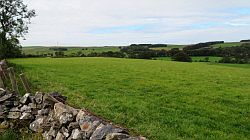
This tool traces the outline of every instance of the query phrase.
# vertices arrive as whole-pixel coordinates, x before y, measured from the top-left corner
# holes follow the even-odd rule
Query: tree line
[[[119,47],[121,51],[114,51],[116,52],[111,51],[103,52],[93,52],[86,54],[85,54],[81,51],[75,52],[77,53],[67,54],[67,56],[64,52],[68,50],[67,48],[51,48],[51,50],[55,50],[53,54],[51,53],[39,55],[25,55],[22,57],[112,57],[121,58],[144,59],[151,59],[157,57],[170,57],[175,61],[192,62],[191,56],[201,56],[210,57],[208,56],[214,57],[212,56],[222,57],[222,59],[218,62],[223,63],[249,63],[250,58],[250,43],[243,43],[242,45],[238,46],[213,48],[211,45],[217,44],[221,44],[223,42],[221,41],[215,41],[217,42],[212,42],[200,43],[192,45],[187,46],[182,49],[178,48],[173,48],[169,50],[161,49],[162,50],[158,50],[152,49],[147,43],[147,46],[139,45],[132,45],[123,47]]]
[[[25,4],[24,5],[23,0],[0,0],[0,59],[14,57],[21,57],[21,46],[18,39],[20,38],[24,38],[24,36],[28,31],[28,24],[30,24],[30,19],[35,16],[35,11],[33,10],[29,10]]]

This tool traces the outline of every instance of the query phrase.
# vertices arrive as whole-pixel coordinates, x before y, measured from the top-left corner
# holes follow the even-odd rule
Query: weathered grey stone
[[[83,133],[78,129],[74,129],[72,132],[71,138],[74,140],[83,140]]]
[[[0,111],[0,119],[4,119],[6,117],[6,113],[5,115],[6,112],[4,112]]]
[[[20,109],[18,107],[14,107],[10,109],[10,112],[20,112]]]
[[[51,127],[49,131],[48,130],[48,135],[53,137],[54,138],[55,138],[57,134],[57,130],[55,129],[53,128],[55,127]]]
[[[4,105],[0,105],[0,111],[2,111],[6,109],[6,106]]]
[[[85,132],[85,136],[89,138],[93,133],[96,129],[101,123],[96,117],[92,116],[84,116],[83,118],[79,120],[79,125],[81,129],[81,131]]]
[[[51,110],[48,115],[48,120],[49,122],[53,122],[57,120],[59,119],[55,119],[54,114],[53,110],[52,112]]]
[[[20,103],[25,104],[29,102],[29,98],[31,94],[30,93],[26,93],[20,100]]]
[[[43,101],[43,96],[44,94],[40,92],[37,92],[35,96],[35,100],[37,104],[41,104]]]
[[[72,114],[70,113],[65,112],[63,113],[62,114],[59,118],[60,125],[61,124],[65,124],[69,122],[73,121],[74,118]]]
[[[42,109],[51,108],[52,108],[52,105],[50,103],[44,102],[46,103],[43,103]]]
[[[4,120],[1,124],[1,127],[6,128],[8,128],[10,124],[9,122],[5,120],[5,122]]]
[[[34,119],[34,117],[31,113],[23,112],[20,118],[22,120],[30,120]]]
[[[23,105],[25,106],[22,106],[20,110],[21,110],[21,112],[31,113],[32,111],[31,112],[31,107],[27,105]]]
[[[66,140],[66,137],[60,132],[58,132],[55,140]]]
[[[31,115],[32,114],[34,116],[36,116],[38,113],[38,109],[32,109]]]
[[[128,138],[122,140],[148,140],[144,137],[130,137]]]
[[[35,103],[29,103],[28,106],[32,109],[36,109],[37,107]]]
[[[57,101],[54,97],[50,99],[46,99],[42,93],[37,93],[34,97],[29,93],[26,94],[20,99],[17,94],[7,92],[2,90],[3,94],[0,93],[0,118],[18,119],[23,120],[33,120],[36,114],[36,119],[31,123],[29,124],[29,128],[33,131],[43,133],[44,139],[49,140],[87,140],[87,139],[92,140],[147,140],[143,137],[131,137],[126,133],[124,129],[116,127],[108,123],[93,115],[84,109],[78,110]],[[14,122],[12,125],[8,124],[10,127],[15,128]],[[57,99],[62,96],[56,95]]]
[[[76,116],[78,112],[77,110],[73,108],[62,103],[57,103],[54,105],[54,109],[55,117],[58,118],[62,115],[64,114],[62,113],[68,113],[74,115],[72,116]]]
[[[19,101],[14,101],[14,106],[18,106],[19,105]]]
[[[29,128],[34,131],[37,132],[43,132],[43,125],[46,121],[47,117],[42,117],[38,118],[30,124]]]
[[[76,121],[79,122],[80,119],[84,119],[84,117],[88,114],[84,111],[86,110],[81,109],[81,111],[80,109],[76,117]]]
[[[6,90],[2,88],[0,88],[0,97],[2,97],[6,92]]]
[[[11,93],[7,94],[3,96],[0,98],[0,102],[3,102],[7,100],[13,96],[13,95],[14,94]]]
[[[107,135],[105,140],[121,140],[126,139],[130,137],[129,135],[121,133],[111,133]]]
[[[50,110],[51,109],[46,108],[48,109],[44,109],[38,110],[38,115],[41,116],[48,115]]]
[[[68,130],[71,131],[74,129],[78,129],[79,127],[79,123],[77,122],[71,122],[68,126]]]
[[[54,106],[55,103],[59,103],[59,101],[53,97],[48,94],[45,94],[43,97],[43,103],[47,103],[53,106]]]
[[[16,129],[16,127],[14,123],[15,122],[10,122],[9,125],[10,123],[9,128],[14,129]]]
[[[9,112],[8,116],[7,117],[7,118],[12,119],[18,119],[21,115],[21,113],[19,112]]]
[[[114,133],[120,133],[124,132],[124,130],[120,128],[117,128],[109,124],[105,125],[104,124],[100,124],[94,132],[90,138],[90,140],[101,140],[105,138],[107,134]]]
[[[0,118],[3,119],[6,117],[7,107],[4,105],[0,105]]]
[[[69,131],[64,127],[61,128],[61,133],[67,138],[70,136]]]
[[[37,109],[43,109],[43,104],[37,104]]]
[[[52,140],[53,139],[52,135],[51,137],[47,131],[43,133],[43,138],[46,140]]]
[[[2,104],[9,107],[13,107],[14,105],[14,101],[6,101]]]
[[[29,96],[29,101],[32,103],[36,104],[35,97],[33,96]]]

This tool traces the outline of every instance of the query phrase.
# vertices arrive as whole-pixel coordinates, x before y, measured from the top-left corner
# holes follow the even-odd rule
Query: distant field
[[[60,91],[69,98],[69,104],[79,107],[85,107],[109,120],[129,128],[132,132],[141,134],[148,137],[150,140],[183,139],[250,139],[250,65],[230,65],[207,63],[186,63],[166,61],[126,59],[104,58],[29,58],[27,59],[12,59],[11,62],[19,66],[22,66],[34,88],[43,91]]]
[[[83,47],[76,47],[58,46],[61,47],[68,48],[68,51],[64,51],[65,55],[70,55],[75,53],[75,54],[80,51],[86,55],[93,52],[101,53],[102,52],[113,51],[113,52],[121,50],[119,48],[119,47]],[[52,50],[50,50],[48,49],[52,47],[36,46],[27,46],[22,48],[23,53],[24,53],[27,55],[31,54],[34,55],[41,55],[55,52]],[[182,49],[188,45],[178,45],[170,44],[166,47],[151,48],[151,49],[156,50],[169,50],[173,48],[177,48]],[[213,45],[214,48],[223,47],[227,47],[238,46],[242,44],[243,43],[237,42],[227,42],[229,43],[219,44]]]
[[[68,49],[68,50],[63,52],[65,52],[65,55],[69,55],[73,53],[76,53],[80,51],[86,55],[87,54],[94,52],[101,53],[99,52],[115,51],[119,51],[119,48],[117,47],[68,47],[65,46],[63,47]],[[48,49],[53,47],[34,46],[30,46],[28,47],[23,47],[22,50],[26,55],[30,54],[35,55],[40,55],[45,54],[52,53],[55,51],[51,50]]]
[[[227,43],[219,44],[211,45],[215,48],[223,47],[222,48],[224,47],[228,47],[239,46],[243,43],[239,42],[225,42]]]
[[[243,43],[239,42],[226,42],[222,44],[218,44],[212,45],[212,47],[216,48],[223,47],[221,48],[226,47],[239,46]],[[187,45],[169,45],[166,47],[153,48],[151,49],[158,50],[162,50],[160,49],[169,50],[173,48],[177,48],[182,49],[186,46],[189,46]]]
[[[181,49],[185,47],[187,45],[170,45],[172,44],[168,45],[169,46],[165,47],[151,48],[151,49],[156,50],[163,50],[161,49],[166,50],[171,50],[173,48],[177,48]]]

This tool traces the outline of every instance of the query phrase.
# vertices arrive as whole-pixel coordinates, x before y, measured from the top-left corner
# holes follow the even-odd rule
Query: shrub
[[[174,55],[172,58],[173,61],[187,62],[192,62],[192,58],[184,52],[182,52],[184,51],[180,52]]]

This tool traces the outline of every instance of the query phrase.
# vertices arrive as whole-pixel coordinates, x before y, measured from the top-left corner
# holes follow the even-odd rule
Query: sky
[[[24,0],[30,9],[36,9],[37,16],[31,20],[29,27],[29,32],[24,39],[21,39],[21,44],[25,46],[39,45],[50,46],[54,45],[65,46],[105,46],[114,45],[114,46],[144,43],[150,43],[155,44],[159,43],[170,44],[189,44],[208,41],[222,40],[227,41],[238,41],[244,39],[250,39],[250,0],[69,0]]]

